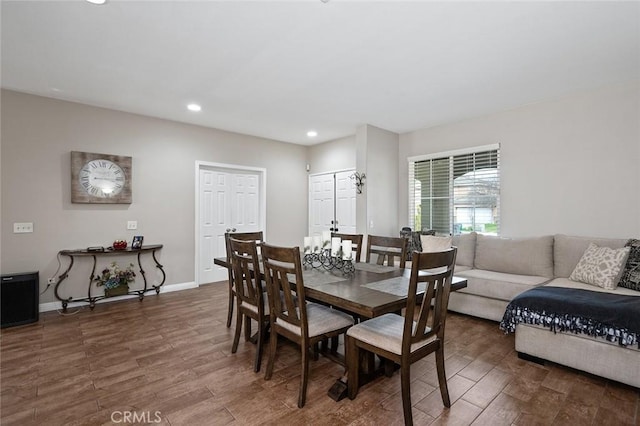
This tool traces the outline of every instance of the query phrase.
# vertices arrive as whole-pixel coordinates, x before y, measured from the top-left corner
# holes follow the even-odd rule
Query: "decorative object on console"
[[[366,177],[365,173],[361,173],[355,172],[351,176],[351,178],[355,180],[356,189],[358,194],[362,194],[362,189],[364,185],[364,181]]]
[[[113,241],[113,243],[112,248],[115,250],[122,250],[126,249],[128,244],[126,240],[120,239]]]
[[[630,252],[618,286],[633,290],[640,291],[640,239],[630,239],[625,246],[630,248]]]
[[[614,249],[607,247],[600,247],[591,242],[569,277],[570,280],[582,282],[611,290],[615,289],[621,276],[625,264],[631,248],[625,247],[618,249]]]
[[[71,156],[71,203],[111,203],[130,204],[132,200],[131,180],[132,172],[132,157],[72,151]]]
[[[136,275],[133,269],[134,266],[131,262],[124,270],[120,268],[116,262],[112,262],[109,267],[104,269],[101,274],[93,278],[97,286],[104,286],[105,297],[110,297],[127,294],[129,290],[128,284],[135,281],[135,277]]]
[[[143,236],[134,236],[132,241],[131,248],[136,250],[142,248],[143,238]]]

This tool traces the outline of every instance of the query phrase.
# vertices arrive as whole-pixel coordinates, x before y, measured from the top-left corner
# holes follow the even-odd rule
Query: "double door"
[[[313,175],[309,177],[309,235],[321,235],[323,230],[351,234],[356,233],[356,193],[355,182],[353,178],[354,170],[348,170],[333,173]]]
[[[214,265],[214,257],[226,257],[226,248],[224,236],[226,232],[251,232],[264,230],[264,204],[261,196],[263,175],[262,171],[241,170],[213,167],[204,167],[199,169],[199,241],[198,284],[220,281],[227,279],[227,272],[224,268]]]

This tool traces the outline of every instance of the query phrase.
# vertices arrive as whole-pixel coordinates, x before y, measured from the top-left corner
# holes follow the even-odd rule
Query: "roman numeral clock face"
[[[131,203],[131,157],[125,157],[112,155],[78,152],[71,152],[72,178],[72,202],[77,203]]]
[[[102,159],[90,161],[84,165],[80,171],[80,182],[84,189],[90,194],[97,197],[106,198],[113,197],[119,194],[123,189],[125,181],[125,177],[124,172],[120,166],[108,160]]]

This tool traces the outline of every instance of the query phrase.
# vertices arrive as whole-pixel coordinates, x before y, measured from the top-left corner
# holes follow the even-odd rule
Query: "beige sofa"
[[[622,248],[628,239],[611,239],[580,237],[561,235],[513,239],[495,237],[472,233],[453,237],[453,245],[459,247],[455,275],[467,278],[468,287],[450,295],[449,310],[497,321],[501,321],[508,303],[517,295],[536,286],[557,286],[609,292],[640,297],[640,292],[620,287],[610,290],[568,280],[590,242],[612,248]],[[516,327],[515,348],[519,353],[554,362],[634,386],[640,388],[640,351],[637,346],[625,347],[604,340],[583,335],[558,332],[554,333],[540,326],[520,324]]]

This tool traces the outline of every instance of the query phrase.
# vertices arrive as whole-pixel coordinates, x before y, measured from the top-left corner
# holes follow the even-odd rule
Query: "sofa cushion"
[[[575,268],[588,246],[592,242],[597,245],[602,247],[619,248],[623,247],[628,239],[598,238],[570,236],[559,234],[554,236],[554,277],[559,277],[568,278]]]
[[[640,292],[640,239],[630,239],[625,246],[630,247],[630,252],[621,278],[618,285],[622,287],[631,289]]]
[[[452,238],[453,237],[449,236],[420,235],[421,245],[421,251],[425,253],[429,253],[440,252],[445,251],[451,248],[452,242]]]
[[[553,236],[548,236],[524,238],[504,238],[477,234],[474,266],[478,269],[521,275],[529,275],[553,278]]]
[[[613,249],[606,247],[600,247],[593,243],[590,243],[587,249],[576,266],[569,278],[574,281],[578,281],[612,290],[615,289],[622,274],[631,247],[625,247],[617,249]]]
[[[550,280],[550,278],[539,276],[511,274],[485,270],[473,269],[464,271],[454,271],[455,276],[467,278],[467,287],[458,291],[464,293],[472,294],[502,300],[509,301],[519,294],[529,289],[543,284]]]
[[[475,251],[477,232],[473,232],[466,234],[454,235],[452,239],[452,245],[457,247],[456,264],[470,267],[474,266]]]

